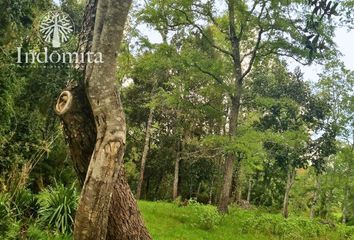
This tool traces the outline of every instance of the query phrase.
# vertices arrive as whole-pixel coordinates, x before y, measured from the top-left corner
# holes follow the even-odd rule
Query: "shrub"
[[[12,198],[11,205],[12,205],[16,215],[18,217],[22,217],[20,218],[27,217],[35,212],[36,207],[37,208],[36,204],[36,200],[34,196],[29,189],[22,188],[24,189],[21,189],[17,190]]]
[[[0,218],[2,219],[7,218],[10,214],[10,199],[8,194],[4,193],[0,193]]]
[[[54,234],[47,231],[43,230],[36,225],[30,225],[28,229],[27,230],[27,234],[26,239],[31,240],[72,240],[72,236],[69,234],[60,234],[56,233]]]
[[[20,236],[22,234],[21,231],[21,224],[20,222],[12,221],[14,222],[9,222],[8,228],[6,233],[4,237],[4,239],[9,240],[14,240],[21,239]]]
[[[284,219],[281,215],[267,214],[263,214],[261,215],[257,215],[249,216],[247,220],[243,223],[242,228],[243,233],[258,233],[278,236],[283,239],[309,239],[313,238],[326,236],[330,229],[330,227],[313,220],[298,217],[294,218]]]
[[[183,197],[179,196],[172,202],[179,207],[183,206],[183,203],[182,198]]]
[[[352,226],[345,226],[345,234],[344,232],[345,239],[352,240],[354,240],[354,227]]]
[[[39,218],[41,222],[57,230],[62,233],[68,233],[72,232],[72,228],[74,220],[74,217],[77,205],[78,196],[74,183],[69,187],[65,187],[61,184],[54,187],[50,187],[42,192],[38,196],[38,202],[40,206],[39,212]]]
[[[220,223],[221,219],[221,217],[217,210],[213,207],[209,206],[206,206],[199,216],[199,224],[202,229],[209,230],[215,228]]]
[[[208,204],[210,196],[209,195],[207,192],[204,192],[197,194],[197,201],[204,204]]]
[[[48,233],[42,230],[35,225],[31,225],[27,230],[27,239],[30,240],[44,240],[49,239]]]
[[[8,231],[9,227],[9,223],[11,220],[12,216],[12,212],[10,206],[10,199],[8,194],[4,193],[0,193],[0,236],[4,236],[7,231]]]
[[[221,216],[218,212],[216,208],[213,206],[207,205],[203,205],[192,199],[190,200],[189,201],[188,208],[190,208],[195,216],[197,220],[197,224],[201,229],[206,230],[211,230],[218,226],[221,221]]]

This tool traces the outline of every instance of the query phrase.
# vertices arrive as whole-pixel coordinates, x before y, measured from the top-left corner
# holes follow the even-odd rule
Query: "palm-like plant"
[[[29,217],[35,212],[38,207],[35,197],[29,189],[23,188],[21,189],[17,189],[15,193],[13,195],[11,199],[11,206],[13,210],[16,217],[24,218]]]
[[[62,184],[57,184],[56,186],[50,187],[43,191],[38,195],[38,204],[40,205],[39,214],[40,223],[41,222],[47,225],[52,228],[54,228],[62,233],[68,233],[72,232],[72,228],[78,199],[78,195],[74,183],[70,187],[66,187]]]
[[[11,213],[11,211],[9,203],[9,198],[8,194],[2,193],[0,193],[0,236],[1,236],[6,232],[8,228],[8,224]]]

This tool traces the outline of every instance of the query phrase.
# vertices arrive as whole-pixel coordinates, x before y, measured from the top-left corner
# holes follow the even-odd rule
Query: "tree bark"
[[[234,152],[230,152],[226,154],[226,158],[224,170],[224,175],[221,193],[220,194],[220,198],[219,202],[218,207],[219,212],[224,213],[228,213],[228,205],[230,201],[230,194],[232,185],[232,181],[233,173],[234,163],[236,156]],[[229,137],[231,138],[236,136],[237,125],[239,112],[240,108],[241,93],[242,83],[237,80],[237,92],[236,97],[231,97],[231,108],[229,116]]]
[[[254,183],[253,182],[252,176],[251,178],[250,176],[248,183],[248,187],[247,198],[247,202],[250,203],[251,199],[252,188]]]
[[[346,224],[347,220],[348,210],[348,206],[349,192],[349,188],[347,182],[344,187],[344,198],[343,202],[342,217],[342,223],[345,224]]]
[[[236,162],[236,170],[234,178],[234,182],[235,186],[234,187],[234,191],[233,196],[234,194],[234,199],[233,199],[235,203],[240,203],[241,201],[242,195],[242,191],[241,174],[241,164],[242,158],[238,157],[238,158]]]
[[[84,185],[75,221],[74,238],[81,239],[151,239],[140,216],[137,206],[124,175],[123,162],[125,139],[125,120],[119,96],[115,86],[116,54],[112,49],[118,50],[125,22],[131,1],[124,1],[90,0],[86,8],[85,17],[78,48],[78,52],[84,53],[90,51],[102,52],[105,62],[101,65],[93,65],[79,64],[75,66],[79,71],[78,81],[72,81],[61,94],[56,105],[56,111],[63,123],[65,135],[69,146],[74,166],[80,181]]]
[[[283,213],[284,218],[288,218],[289,214],[288,210],[289,202],[289,197],[292,186],[295,180],[295,168],[291,166],[290,162],[288,166],[287,177],[287,181],[285,189],[283,204],[283,210],[282,215]]]
[[[240,52],[240,42],[236,34],[234,0],[230,0],[228,3],[229,21],[229,33],[231,44],[234,75],[236,92],[235,95],[231,96],[231,107],[229,115],[229,129],[228,134],[230,138],[236,137],[239,114],[241,104],[242,86],[243,88],[242,75],[241,61]],[[219,212],[224,213],[228,213],[228,205],[230,201],[230,195],[232,184],[232,179],[235,157],[235,153],[229,151],[226,156],[224,171],[224,175],[221,193],[219,202],[218,207]]]
[[[173,200],[177,200],[176,199],[178,196],[178,190],[179,176],[179,172],[180,158],[179,151],[178,151],[175,162],[174,176],[173,187]]]
[[[146,161],[149,149],[150,135],[152,122],[153,118],[154,110],[152,107],[149,112],[149,115],[147,123],[145,137],[145,141],[142,155],[141,162],[140,175],[137,188],[136,197],[138,199],[140,199],[141,195],[141,191],[144,178],[144,176]]]
[[[351,199],[350,186],[348,180],[349,179],[346,179],[344,185],[344,197],[343,201],[342,218],[342,223],[345,224],[346,224],[349,216],[349,210],[350,200],[348,199]],[[352,176],[352,170],[353,168],[351,162],[352,164],[352,161],[347,163],[347,167],[348,171],[347,172],[347,176]],[[354,150],[354,129],[352,132],[352,143],[351,148],[353,152]]]
[[[214,173],[211,181],[211,183],[209,191],[209,195],[208,204],[212,205],[210,204],[212,204],[213,194],[214,180]]]

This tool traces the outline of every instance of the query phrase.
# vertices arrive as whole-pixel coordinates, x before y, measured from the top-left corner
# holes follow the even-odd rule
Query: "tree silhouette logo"
[[[39,30],[42,35],[42,39],[47,43],[51,44],[53,48],[60,48],[62,44],[68,42],[71,37],[72,33],[74,32],[73,25],[72,21],[68,14],[60,11],[50,11],[43,17],[40,23],[40,30]]]

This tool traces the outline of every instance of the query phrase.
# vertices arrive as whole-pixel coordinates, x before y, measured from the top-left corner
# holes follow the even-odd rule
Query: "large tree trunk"
[[[243,88],[242,75],[241,61],[240,52],[240,42],[236,34],[234,0],[230,0],[228,3],[229,23],[229,34],[231,43],[232,51],[232,55],[235,85],[236,91],[235,95],[231,95],[231,107],[229,115],[229,129],[228,134],[232,139],[236,136],[240,110],[241,104],[242,86]],[[230,201],[230,195],[232,184],[232,180],[235,157],[235,153],[229,152],[226,156],[224,171],[224,177],[218,207],[219,212],[224,213],[228,213],[228,205]]]
[[[115,86],[116,54],[112,49],[118,50],[131,1],[123,1],[91,0],[87,5],[84,24],[80,37],[78,51],[84,53],[90,51],[102,52],[105,63],[100,65],[92,65],[80,64],[76,67],[82,75],[76,82],[72,82],[62,93],[58,99],[56,107],[56,111],[62,120],[65,134],[70,150],[75,169],[81,181],[84,185],[75,221],[74,238],[81,239],[151,239],[140,216],[137,206],[124,175],[122,158],[124,153],[125,137],[125,121],[119,96]],[[87,82],[85,86],[83,79]]]
[[[289,202],[289,197],[292,186],[295,180],[295,168],[291,166],[290,162],[288,166],[287,176],[287,180],[285,188],[284,198],[283,203],[283,210],[282,215],[283,213],[284,218],[288,218],[289,214],[288,210]]]
[[[230,200],[230,195],[232,184],[233,171],[235,158],[235,153],[231,152],[227,153],[226,158],[224,169],[224,175],[221,193],[220,194],[220,198],[219,202],[218,207],[219,212],[223,213],[227,213],[228,211],[228,207]],[[232,98],[232,103],[229,120],[229,134],[230,138],[234,137],[236,134],[236,122],[238,118],[238,114],[240,106],[240,94],[238,98]]]
[[[151,127],[153,118],[154,110],[152,107],[149,112],[149,115],[147,123],[145,137],[145,141],[142,155],[141,162],[140,175],[137,188],[136,197],[138,199],[140,199],[141,195],[141,191],[144,178],[144,176],[146,161],[149,149],[150,135]]]

